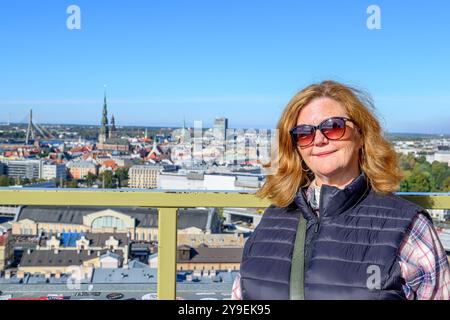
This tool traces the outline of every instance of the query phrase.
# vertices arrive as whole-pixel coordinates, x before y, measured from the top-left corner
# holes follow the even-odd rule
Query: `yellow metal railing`
[[[134,206],[158,208],[158,274],[157,293],[158,299],[167,300],[172,300],[176,298],[176,260],[177,238],[177,208],[215,207],[264,208],[270,205],[270,201],[258,199],[253,193],[237,192],[188,192],[139,191],[105,190],[55,189],[43,189],[37,190],[0,188],[0,205],[37,205],[60,206]],[[402,197],[418,204],[425,208],[434,209],[450,209],[450,194],[429,194],[409,195],[401,194]]]

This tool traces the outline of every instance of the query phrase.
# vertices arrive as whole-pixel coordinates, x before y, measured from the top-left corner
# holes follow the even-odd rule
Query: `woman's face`
[[[334,185],[346,184],[350,180],[359,175],[359,167],[358,163],[359,157],[359,150],[362,146],[362,139],[354,123],[347,120],[345,134],[340,140],[330,140],[325,137],[320,130],[316,130],[314,141],[310,145],[303,147],[297,147],[307,166],[311,169],[319,183],[324,183]],[[344,108],[339,102],[329,98],[318,98],[313,100],[302,109],[297,120],[297,126],[301,124],[315,125],[319,125],[322,121],[331,117],[348,117]]]

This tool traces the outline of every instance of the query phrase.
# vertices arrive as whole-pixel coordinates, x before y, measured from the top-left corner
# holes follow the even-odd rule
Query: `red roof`
[[[117,163],[113,160],[105,160],[102,165],[105,167],[108,167],[114,169],[118,168],[118,167]]]
[[[77,147],[70,150],[71,153],[75,153],[82,152],[82,153],[86,152],[90,152],[91,150],[91,149],[85,146],[81,147]]]

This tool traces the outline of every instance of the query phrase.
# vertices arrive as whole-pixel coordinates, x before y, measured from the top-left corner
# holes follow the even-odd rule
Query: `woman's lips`
[[[335,150],[333,151],[325,152],[314,154],[313,156],[321,157],[325,157],[337,151]]]

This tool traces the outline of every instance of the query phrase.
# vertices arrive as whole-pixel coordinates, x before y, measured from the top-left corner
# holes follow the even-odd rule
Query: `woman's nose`
[[[323,134],[320,130],[316,130],[314,141],[314,145],[320,146],[321,145],[328,143],[328,140]]]

